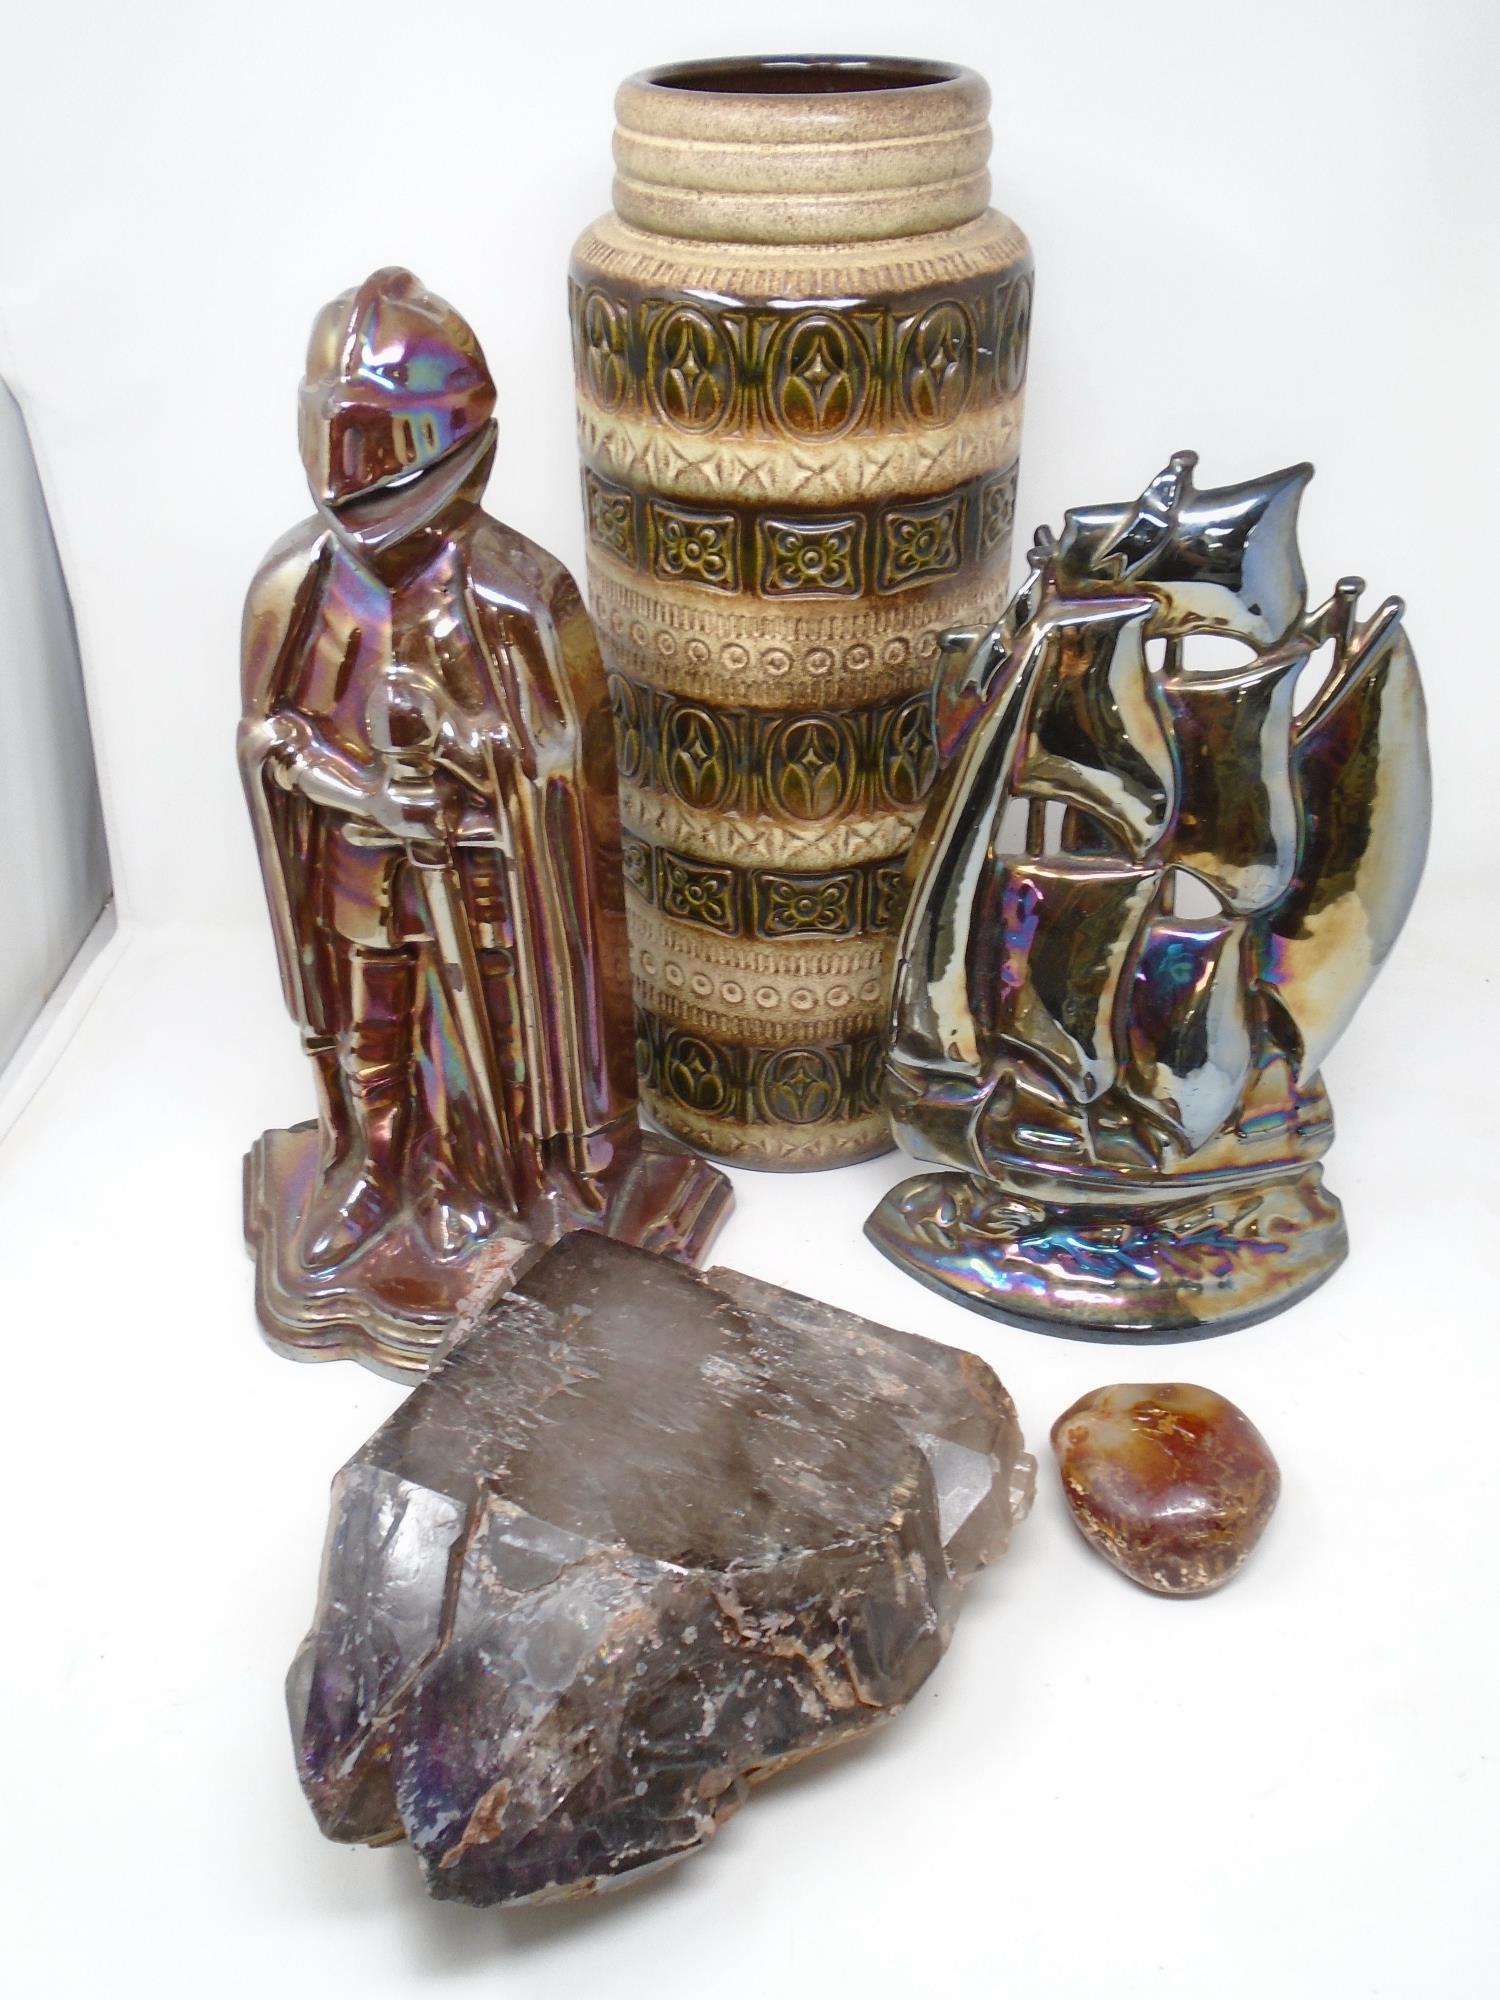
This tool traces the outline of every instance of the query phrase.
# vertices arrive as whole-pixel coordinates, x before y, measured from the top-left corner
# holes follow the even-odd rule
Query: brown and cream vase
[[[881,980],[903,863],[935,771],[928,698],[944,630],[994,621],[1006,598],[1031,291],[1030,253],[1018,228],[988,206],[988,89],[975,73],[948,65],[879,59],[778,58],[679,65],[630,78],[617,95],[615,211],[586,230],[575,249],[570,284],[591,595],[616,718],[638,1042],[645,1105],[669,1132],[737,1164],[795,1170],[874,1155],[889,1143],[878,1095]]]

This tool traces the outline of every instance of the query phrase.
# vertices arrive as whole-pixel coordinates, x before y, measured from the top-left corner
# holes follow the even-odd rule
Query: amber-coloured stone
[[[1280,1495],[1280,1470],[1262,1435],[1236,1405],[1204,1387],[1185,1383],[1116,1384],[1087,1393],[1058,1419],[1051,1434],[1069,1507],[1082,1533],[1104,1557],[1148,1590],[1187,1597],[1212,1591],[1234,1575],[1259,1540]]]

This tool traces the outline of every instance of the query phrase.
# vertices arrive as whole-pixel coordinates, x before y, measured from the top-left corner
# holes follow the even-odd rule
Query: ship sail
[[[1097,588],[1099,580],[1154,591],[1160,603],[1150,636],[1173,637],[1204,631],[1224,632],[1258,648],[1278,646],[1294,630],[1305,610],[1306,584],[1296,538],[1297,511],[1313,467],[1303,464],[1255,481],[1198,493],[1191,483],[1196,454],[1178,453],[1137,502],[1069,511],[1055,553],[1059,588]]]
[[[984,888],[973,938],[969,983],[981,1034],[992,1044],[997,1038],[1050,1069],[1079,1105],[1096,1101],[1114,1085],[1118,1071],[1114,1034],[1121,978],[1130,960],[1132,944],[1160,887],[1160,870],[1105,860],[1018,857],[999,864]]]
[[[1352,648],[1353,662],[1345,682],[1319,700],[1293,745],[1294,782],[1301,801],[1303,832],[1296,881],[1261,927],[1261,980],[1275,993],[1298,1037],[1299,1075],[1310,1080],[1354,1013],[1393,944],[1416,892],[1426,854],[1431,789],[1423,697],[1414,654],[1399,624],[1398,602],[1384,607]]]
[[[941,778],[907,865],[910,888],[896,941],[886,1007],[892,1073],[929,1070],[948,1077],[978,1075],[981,1059],[968,986],[969,941],[980,882],[1009,792],[1009,782],[1031,692],[1028,667],[1034,648],[1026,648],[1001,667],[983,715],[973,723]]]
[[[1041,552],[1032,551],[1030,576],[1008,605],[1000,620],[987,630],[960,627],[941,636],[939,662],[932,689],[933,737],[941,768],[947,768],[971,728],[991,704],[997,676],[1003,675],[1021,629],[1031,621],[1047,583]]]
[[[1121,1076],[1122,1090],[1184,1155],[1195,1151],[1217,1132],[1238,1103],[1252,1065],[1252,1045],[1245,1003],[1242,957],[1245,924],[1232,920],[1189,920],[1159,914],[1146,925],[1130,983],[1127,1012],[1127,1057]]]
[[[1298,674],[1310,648],[1299,640],[1277,651],[1224,670],[1206,671],[1189,666],[1163,676],[1163,690],[1178,761],[1181,793],[1167,860],[1198,875],[1233,913],[1245,915],[1266,911],[1281,899],[1295,878],[1300,823],[1291,758],[1293,705]]]
[[[1060,801],[1101,821],[1128,855],[1139,861],[1160,837],[1175,811],[1174,765],[1167,732],[1169,724],[1158,677],[1149,670],[1143,631],[1154,606],[1149,598],[1136,600],[1137,609],[1123,609],[1119,599],[1075,603],[1072,619],[1051,629],[1033,668],[1034,689],[1026,729],[1013,772],[1013,789],[1025,797]]]
[[[1139,596],[1097,597],[1085,604],[1059,600],[1047,593],[1035,617],[1032,640],[999,666],[984,713],[972,724],[940,781],[911,860],[913,887],[897,939],[889,1008],[894,1064],[924,1064],[946,1072],[981,1069],[981,1030],[976,1015],[975,942],[982,911],[998,922],[995,888],[1005,869],[995,847],[1004,807],[1015,794],[1017,762],[1033,742],[1031,717],[1038,692],[1054,684],[1054,671],[1064,654],[1062,638],[1083,620],[1095,666],[1108,670],[1116,646],[1134,647],[1152,600]],[[1123,778],[1111,781],[1097,752],[1078,734],[1071,763],[1064,757],[1060,715],[1053,725],[1060,779],[1065,763],[1075,776],[1074,799],[1092,810],[1105,805],[1132,841],[1151,830],[1153,812],[1166,812],[1164,766],[1152,767],[1149,728],[1145,752],[1131,751],[1118,727],[1113,734],[1118,752],[1131,758]],[[1136,721],[1150,698],[1122,671],[1118,698]]]

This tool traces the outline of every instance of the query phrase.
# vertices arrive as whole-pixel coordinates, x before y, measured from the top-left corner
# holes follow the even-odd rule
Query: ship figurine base
[[[915,1176],[894,1188],[868,1217],[865,1234],[887,1257],[930,1289],[985,1314],[1049,1334],[1102,1342],[1140,1344],[1208,1337],[1277,1313],[1322,1283],[1344,1259],[1349,1245],[1340,1203],[1322,1186],[1321,1169],[1314,1166],[1289,1177],[1210,1190],[1182,1190],[1171,1200],[1088,1202],[1037,1201],[975,1174],[943,1172]]]
[[[257,1266],[257,1315],[270,1344],[289,1358],[308,1360],[355,1359],[388,1378],[405,1381],[426,1372],[440,1353],[556,1239],[570,1228],[587,1227],[627,1243],[695,1265],[733,1205],[726,1176],[669,1140],[644,1130],[630,1157],[607,1187],[608,1205],[597,1219],[562,1215],[546,1230],[510,1214],[483,1239],[458,1252],[438,1253],[412,1209],[401,1212],[356,1255],[325,1271],[311,1266],[302,1253],[302,1239],[319,1180],[321,1139],[313,1122],[262,1134],[245,1159],[244,1218],[246,1239]]]

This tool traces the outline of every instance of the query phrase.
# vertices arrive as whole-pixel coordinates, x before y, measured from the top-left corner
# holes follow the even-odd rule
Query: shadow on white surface
[[[64,1053],[73,1034],[97,998],[127,942],[118,925],[112,901],[105,906],[7,1062],[0,1069],[0,1143]]]

